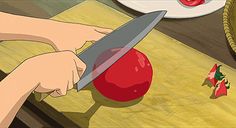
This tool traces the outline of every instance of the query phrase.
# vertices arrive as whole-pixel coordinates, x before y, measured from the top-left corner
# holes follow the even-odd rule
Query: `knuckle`
[[[61,96],[59,95],[58,94],[58,93],[54,91],[54,92],[51,93],[50,96],[55,97]]]
[[[74,54],[72,51],[66,50],[68,51],[63,51],[64,54],[71,57],[75,55]]]
[[[84,71],[87,67],[87,66],[83,61],[81,61],[81,65]]]
[[[68,90],[72,89],[73,88],[73,84],[69,86]]]
[[[76,84],[80,79],[79,73],[77,72],[74,74],[74,78],[72,82],[73,82],[71,86],[72,89],[75,83]]]
[[[50,96],[54,97],[55,98],[59,96],[57,95],[51,94]]]
[[[80,59],[78,57],[76,63],[77,61],[77,68],[78,66],[81,70],[85,70],[87,68],[86,64]]]
[[[67,91],[65,91],[61,93],[61,96],[65,96],[67,93]]]
[[[60,90],[61,92],[61,96],[65,96],[67,93],[67,87],[64,88]]]

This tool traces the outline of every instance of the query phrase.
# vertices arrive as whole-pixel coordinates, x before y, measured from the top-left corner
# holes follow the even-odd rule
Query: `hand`
[[[1,21],[0,26],[0,40],[25,40],[41,42],[50,44],[51,45],[58,51],[69,50],[75,52],[75,50],[81,48],[87,40],[88,41],[97,41],[108,33],[111,32],[111,29],[108,29],[92,26],[87,25],[79,24],[68,23],[45,19],[40,19],[28,17],[14,15],[1,12],[0,13],[0,17]]]
[[[75,52],[75,50],[80,48],[88,41],[96,41],[100,39],[113,30],[109,29],[103,28],[98,27],[85,25],[81,24],[77,24],[67,23],[57,22],[59,23],[54,25],[56,25],[51,31],[48,35],[49,39],[50,40],[52,41],[57,49],[61,51],[64,50],[70,50],[74,52]]]
[[[34,91],[42,93],[51,92],[53,93],[49,94],[54,97],[65,95],[66,95],[67,90],[72,89],[74,84],[78,82],[80,80],[80,76],[82,75],[85,70],[86,66],[73,52],[67,51],[63,51],[61,52],[50,53],[46,54],[37,56],[25,61],[23,64],[25,70],[30,71],[30,77],[27,79],[33,79],[37,81],[37,85],[34,90]]]
[[[4,127],[8,127],[10,123],[13,119],[17,112],[25,101],[32,91],[34,91],[42,93],[51,92],[51,96],[55,97],[59,96],[66,95],[67,90],[71,89],[74,84],[78,82],[86,67],[84,63],[71,51],[64,51],[62,52],[58,52],[45,54],[37,56],[27,60],[15,69],[4,79],[0,83],[0,98],[1,104],[0,111],[0,126]]]

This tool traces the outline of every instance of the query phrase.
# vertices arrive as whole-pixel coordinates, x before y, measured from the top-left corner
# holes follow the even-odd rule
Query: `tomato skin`
[[[216,88],[214,93],[216,98],[221,97],[219,96],[227,95],[227,88],[225,84],[225,80],[221,81],[221,82]]]
[[[187,6],[195,6],[205,3],[205,0],[180,0],[181,3]]]
[[[93,83],[97,90],[104,96],[112,100],[117,101],[124,102],[136,99],[143,96],[148,90],[150,86],[152,79],[152,75],[153,73],[151,65],[147,57],[142,53],[134,49],[131,49],[130,51],[109,68],[94,80]]]

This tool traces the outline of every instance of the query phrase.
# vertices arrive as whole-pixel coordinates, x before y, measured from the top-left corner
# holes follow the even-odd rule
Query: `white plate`
[[[159,10],[166,10],[168,11],[166,15],[165,14],[165,18],[190,18],[197,17],[209,14],[221,8],[225,5],[226,0],[204,0],[206,1],[205,4],[200,5],[195,7],[191,7],[185,6],[178,1],[180,0],[116,0],[118,1],[122,4],[137,11],[141,12],[146,13]]]

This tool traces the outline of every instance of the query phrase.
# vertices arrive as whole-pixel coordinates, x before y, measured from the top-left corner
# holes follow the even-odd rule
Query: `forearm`
[[[56,21],[44,19],[40,19],[22,16],[21,16],[0,12],[0,36],[0,40],[24,40],[37,41],[51,44],[54,48],[55,46],[49,38],[51,36],[49,35],[56,34],[49,30],[53,30],[59,26],[60,26],[61,23]]]
[[[17,112],[30,94],[36,87],[37,86],[37,82],[36,82],[31,78],[30,78],[26,76],[30,76],[30,71],[26,71],[29,70],[23,67],[24,66],[20,66],[16,69],[3,80],[0,83],[0,99],[1,103],[0,108],[0,126],[3,127],[8,127],[12,121],[15,116]]]
[[[93,26],[86,25],[61,22],[56,21],[47,19],[40,19],[22,16],[19,16],[0,12],[0,41],[3,40],[24,40],[37,41],[47,43],[51,45],[58,51],[68,50],[75,51],[75,50],[80,48],[88,41],[96,41],[100,39],[106,35],[104,34],[111,32],[111,30],[109,29],[101,28]]]

